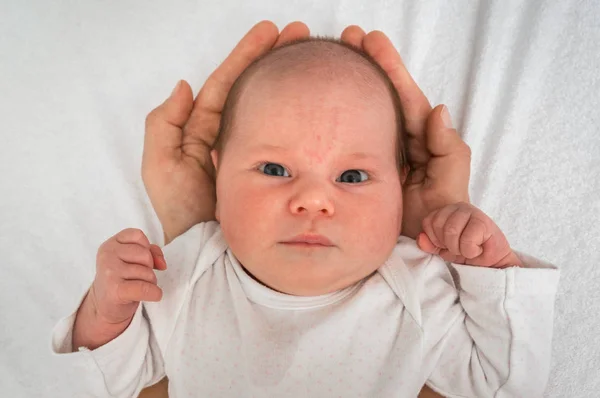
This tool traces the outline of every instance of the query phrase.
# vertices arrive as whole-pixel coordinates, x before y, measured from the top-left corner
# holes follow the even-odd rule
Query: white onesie
[[[543,393],[549,373],[554,303],[559,276],[558,269],[521,255],[528,268],[490,269],[445,263],[441,258],[422,252],[411,238],[400,237],[391,257],[378,271],[355,285],[333,293],[316,297],[297,297],[276,292],[251,279],[229,250],[217,221],[196,225],[163,248],[168,269],[158,273],[158,283],[164,293],[161,302],[141,304],[129,327],[114,340],[92,351],[82,348],[72,354],[71,340],[75,313],[59,322],[53,332],[53,350],[78,366],[91,396],[136,397],[142,388],[169,376],[169,397],[415,397],[424,384],[449,397],[540,397]]]

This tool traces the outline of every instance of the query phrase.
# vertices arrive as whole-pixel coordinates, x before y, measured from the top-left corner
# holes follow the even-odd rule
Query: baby
[[[386,74],[367,55],[336,40],[311,38],[281,46],[253,63],[234,84],[222,114],[221,131],[211,156],[217,171],[217,221],[197,224],[162,249],[150,243],[142,231],[127,228],[102,244],[98,252],[96,278],[77,311],[57,325],[53,334],[53,350],[81,363],[90,396],[136,397],[141,389],[169,375],[169,397],[415,397],[425,383],[443,395],[468,397],[515,396],[541,396],[548,377],[554,301],[558,280],[558,270],[512,251],[501,231],[484,213],[465,202],[443,208],[426,217],[418,243],[400,235],[402,216],[402,188],[408,169],[398,96]]]

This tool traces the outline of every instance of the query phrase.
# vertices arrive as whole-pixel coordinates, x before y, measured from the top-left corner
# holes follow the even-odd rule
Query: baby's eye
[[[359,170],[347,170],[342,173],[342,174],[336,181],[344,183],[358,183],[366,181],[368,179],[368,175],[366,172]]]
[[[263,173],[267,175],[281,177],[288,177],[290,176],[287,170],[282,166],[278,164],[274,163],[265,163],[259,166],[259,170]]]

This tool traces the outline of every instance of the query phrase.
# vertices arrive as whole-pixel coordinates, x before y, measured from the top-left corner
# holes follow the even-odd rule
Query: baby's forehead
[[[260,83],[279,82],[286,79],[302,79],[308,84],[316,84],[331,81],[336,81],[351,87],[362,86],[363,90],[370,88],[380,90],[388,95],[392,94],[393,89],[384,71],[367,54],[340,41],[327,40],[292,42],[265,55],[248,68],[246,83],[256,80]]]

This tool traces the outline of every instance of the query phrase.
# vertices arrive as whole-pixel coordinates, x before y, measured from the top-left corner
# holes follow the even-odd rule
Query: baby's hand
[[[503,268],[511,266],[522,266],[521,262],[511,248],[503,233],[491,219],[479,209],[467,203],[460,203],[446,206],[431,213],[422,221],[423,231],[417,237],[417,243],[423,251],[439,255],[446,261],[455,263],[486,267]]]
[[[96,276],[89,293],[97,316],[102,320],[111,324],[121,323],[132,318],[139,305],[139,301],[159,301],[162,297],[162,291],[157,285],[157,279],[153,269],[166,270],[166,263],[162,251],[157,245],[151,244],[146,236],[140,229],[125,229],[103,243],[100,247],[97,254]]]

